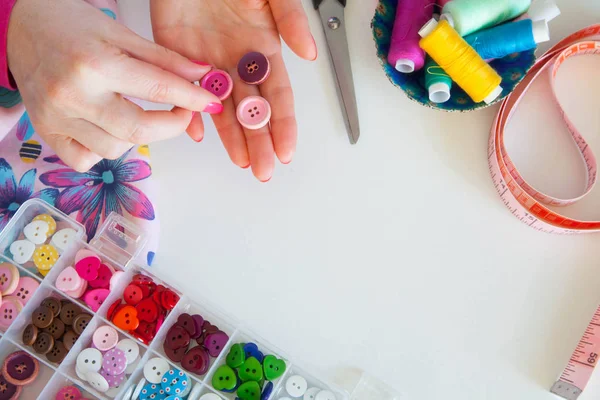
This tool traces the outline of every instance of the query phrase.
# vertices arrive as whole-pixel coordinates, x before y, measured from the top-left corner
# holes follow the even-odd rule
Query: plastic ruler
[[[493,124],[489,142],[488,153],[489,168],[494,184],[504,203],[515,216],[534,229],[551,233],[568,234],[600,231],[600,221],[588,221],[572,219],[552,210],[547,206],[565,206],[575,203],[591,191],[597,179],[597,165],[595,157],[585,140],[567,116],[556,97],[554,80],[561,65],[569,58],[587,54],[600,55],[600,23],[578,31],[562,40],[539,58],[523,80],[503,102]],[[504,145],[504,132],[507,124],[527,90],[535,79],[544,73],[549,74],[553,96],[556,106],[581,154],[587,170],[587,183],[583,193],[578,197],[571,199],[559,199],[543,193],[527,183],[522,177],[508,155]],[[600,357],[600,306],[593,317],[557,382],[551,387],[551,392],[569,400],[577,399],[587,384]]]

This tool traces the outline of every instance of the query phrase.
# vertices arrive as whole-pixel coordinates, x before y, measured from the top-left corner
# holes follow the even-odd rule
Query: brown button
[[[73,303],[69,303],[67,304],[63,304],[60,314],[60,318],[65,324],[69,326],[73,324],[73,321],[76,316],[81,313],[81,308],[75,304]]]
[[[37,377],[39,370],[39,364],[37,360],[24,351],[18,351],[9,355],[4,362],[2,374],[9,383],[22,386],[29,384]]]
[[[68,351],[65,345],[60,341],[55,341],[54,347],[50,351],[46,356],[49,361],[55,363],[59,364],[63,361],[66,356],[68,352]]]
[[[68,351],[69,350],[73,347],[79,336],[72,330],[68,330],[64,335],[63,340],[64,345]]]
[[[47,327],[53,322],[54,316],[52,310],[47,307],[43,306],[39,306],[39,307],[35,309],[32,315],[32,320],[33,324],[42,329]]]
[[[36,341],[38,334],[39,330],[35,325],[31,324],[29,324],[25,329],[23,332],[22,338],[23,342],[26,346],[31,346]]]
[[[53,348],[54,344],[54,340],[53,336],[46,332],[40,332],[35,342],[32,346],[37,353],[42,354],[46,354]]]
[[[83,313],[76,316],[73,321],[73,330],[74,330],[76,334],[81,335],[91,320],[92,316],[86,313]]]
[[[48,332],[49,333],[53,336],[55,340],[60,339],[63,335],[65,331],[65,325],[59,318],[55,318],[52,322],[48,327],[43,329],[44,332]]]
[[[62,306],[61,302],[58,299],[50,297],[42,301],[41,305],[50,308],[52,311],[54,316],[57,317],[59,316]]]

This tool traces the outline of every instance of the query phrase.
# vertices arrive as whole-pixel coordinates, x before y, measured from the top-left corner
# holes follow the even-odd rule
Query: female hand
[[[224,102],[224,111],[219,115],[213,115],[213,119],[222,141],[234,163],[243,168],[251,165],[254,175],[261,181],[270,180],[274,167],[274,154],[284,164],[291,162],[296,147],[297,131],[292,90],[281,52],[280,34],[296,55],[308,60],[316,60],[317,50],[300,0],[179,0],[175,2],[160,0],[151,0],[151,12],[154,35],[156,42],[192,59],[201,60],[229,72],[234,80],[233,96]],[[236,106],[244,98],[251,95],[260,95],[268,100],[272,109],[270,125],[258,130],[242,129],[236,118]],[[260,87],[243,84],[237,73],[237,64],[241,57],[251,51],[261,52],[270,59],[272,71],[270,76]],[[196,141],[202,138],[202,119],[196,115],[187,131]]]
[[[186,129],[192,118],[193,111],[220,112],[222,107],[218,98],[192,83],[206,74],[210,68],[196,64],[173,52],[140,37],[90,5],[80,0],[19,0],[11,13],[8,35],[8,63],[36,132],[54,149],[62,161],[78,171],[86,171],[103,158],[117,159],[135,144],[144,144],[178,135]],[[172,111],[146,111],[122,96],[177,106]]]

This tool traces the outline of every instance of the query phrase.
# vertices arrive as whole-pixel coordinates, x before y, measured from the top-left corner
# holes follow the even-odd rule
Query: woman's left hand
[[[292,89],[282,56],[280,35],[297,55],[308,60],[316,60],[317,48],[309,29],[308,21],[300,0],[179,0],[175,2],[160,0],[151,0],[151,14],[155,41],[191,59],[211,64],[230,73],[234,82],[233,96],[223,103],[225,110],[220,114],[212,117],[228,155],[236,165],[245,168],[251,165],[254,174],[260,181],[268,181],[273,174],[275,154],[284,165],[291,162],[296,147],[297,130]],[[243,129],[236,117],[236,106],[244,98],[252,95],[260,95],[268,100],[273,110],[269,126],[256,130]],[[269,78],[259,86],[252,86],[243,83],[237,73],[237,64],[241,57],[251,51],[261,52],[269,58],[272,70]],[[200,114],[195,115],[187,133],[198,142],[203,136],[203,127]]]

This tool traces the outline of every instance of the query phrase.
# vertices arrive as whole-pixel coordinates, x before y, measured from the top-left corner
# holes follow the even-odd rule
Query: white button
[[[127,365],[132,364],[139,356],[140,350],[139,352],[139,347],[133,340],[129,339],[123,339],[117,344],[116,348],[121,350],[125,353]]]
[[[121,399],[122,400],[132,400],[132,396],[134,389],[134,387],[132,386],[130,386],[125,393]]]
[[[24,264],[30,261],[35,251],[35,244],[27,240],[20,240],[12,243],[10,247],[10,251],[12,255],[15,262],[19,264]]]
[[[199,400],[221,400],[221,399],[218,395],[211,393],[201,396]],[[189,400],[196,400],[192,398],[192,395],[187,399]],[[199,388],[200,388],[200,385],[195,386]]]
[[[289,378],[286,383],[286,390],[291,397],[297,398],[301,397],[306,393],[308,386],[306,379],[299,375],[294,375]]]
[[[75,230],[70,228],[66,228],[56,232],[52,237],[50,244],[52,244],[60,253],[64,252],[69,245],[75,238],[77,234]]]
[[[46,242],[49,230],[49,225],[47,222],[40,220],[29,223],[24,229],[23,233],[28,240],[37,245],[40,245]]]
[[[87,348],[80,353],[77,357],[76,366],[82,373],[86,374],[89,372],[99,372],[102,366],[103,358],[102,353],[98,350],[94,348]]]
[[[136,400],[140,398],[139,397],[143,388],[146,384],[146,381],[143,377],[138,383],[135,388],[135,389],[131,398],[132,400]]]
[[[127,365],[127,367],[125,371],[125,374],[129,375],[133,374],[133,373],[136,369],[140,359],[139,355],[132,363]]]
[[[77,376],[82,380],[85,381],[87,380],[86,374],[82,371],[81,370],[81,369],[76,366],[75,368]]]
[[[336,398],[335,394],[330,391],[326,390],[322,390],[324,391],[320,391],[316,396],[315,400],[336,400]]]
[[[104,393],[108,391],[109,389],[109,385],[107,381],[102,375],[97,372],[89,372],[85,375],[87,376],[87,380],[92,387],[93,388],[99,392]]]
[[[148,382],[156,384],[160,383],[163,375],[171,369],[168,362],[161,358],[156,357],[147,361],[143,369],[144,376]]]
[[[320,392],[321,390],[322,389],[312,387],[314,388],[312,388],[308,389],[304,395],[303,400],[315,400],[316,394]]]

